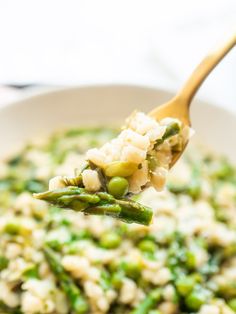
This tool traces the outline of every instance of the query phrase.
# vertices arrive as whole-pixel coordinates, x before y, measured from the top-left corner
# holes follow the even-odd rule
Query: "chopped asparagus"
[[[154,147],[156,148],[160,145],[166,140],[171,137],[178,134],[180,131],[180,127],[178,123],[177,122],[173,122],[175,123],[172,123],[168,126],[167,127],[165,132],[162,138],[158,140],[157,141]]]
[[[142,205],[130,199],[116,199],[111,195],[105,192],[101,192],[91,193],[87,191],[83,188],[68,186],[68,187],[51,191],[35,194],[34,195],[36,198],[47,201],[53,204],[63,208],[69,208],[74,210],[83,212],[84,214],[103,215],[111,216],[119,219],[124,221],[128,223],[137,223],[145,225],[149,225],[152,219],[153,214],[152,210],[148,207]]]
[[[88,304],[82,294],[80,289],[79,288],[75,283],[71,277],[71,276],[67,274],[61,265],[59,259],[55,253],[49,247],[45,247],[44,249],[44,253],[52,271],[55,275],[58,280],[59,284],[66,295],[70,304],[72,311],[77,314],[83,314],[88,312]]]
[[[163,139],[163,141],[179,133],[180,131],[180,127],[178,123],[176,122],[171,123],[168,127],[167,125],[167,127],[162,139]]]
[[[157,305],[161,298],[161,292],[159,288],[152,290],[144,300],[139,304],[135,310],[130,313],[132,314],[148,314],[150,310],[151,310]]]

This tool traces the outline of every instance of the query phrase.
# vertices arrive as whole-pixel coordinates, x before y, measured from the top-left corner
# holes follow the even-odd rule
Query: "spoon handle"
[[[189,106],[191,102],[191,101],[201,85],[203,83],[206,78],[216,66],[224,57],[236,44],[236,33],[233,33],[235,34],[219,47],[207,55],[196,68],[183,87],[177,95],[177,98],[181,98],[184,102],[185,104]]]

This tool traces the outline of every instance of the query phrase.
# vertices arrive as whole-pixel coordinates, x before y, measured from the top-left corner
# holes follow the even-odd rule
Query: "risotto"
[[[101,146],[116,136],[116,131],[108,128],[95,128],[93,129],[74,129],[54,134],[50,138],[37,140],[25,146],[21,153],[5,161],[0,162],[0,313],[45,314],[67,314],[71,313],[106,314],[185,314],[189,313],[210,314],[231,314],[236,312],[236,170],[226,159],[195,147],[190,148],[168,176],[167,188],[158,193],[154,188],[147,188],[137,200],[154,211],[153,223],[149,226],[134,224],[129,225],[106,216],[87,216],[75,211],[62,209],[56,206],[49,206],[46,202],[33,198],[32,193],[39,193],[46,190],[49,177],[74,175],[74,170],[84,159],[84,153],[89,149]]]

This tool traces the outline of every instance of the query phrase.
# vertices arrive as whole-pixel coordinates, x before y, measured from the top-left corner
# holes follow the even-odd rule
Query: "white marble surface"
[[[0,55],[0,84],[13,83],[34,83],[72,85],[102,83],[126,83],[156,86],[174,90],[178,89],[194,67],[211,47],[231,32],[236,31],[236,0],[96,0],[0,0],[0,36],[1,40]],[[236,47],[209,78],[200,91],[199,97],[215,102],[236,111]]]

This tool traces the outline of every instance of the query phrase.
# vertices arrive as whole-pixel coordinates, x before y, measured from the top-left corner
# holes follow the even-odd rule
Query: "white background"
[[[80,0],[0,0],[0,84],[15,83],[32,83],[56,85],[71,85],[99,83],[125,83],[149,85],[175,90],[179,88],[195,66],[210,48],[236,30],[236,0]],[[201,89],[199,96],[236,110],[236,47],[217,68]]]

